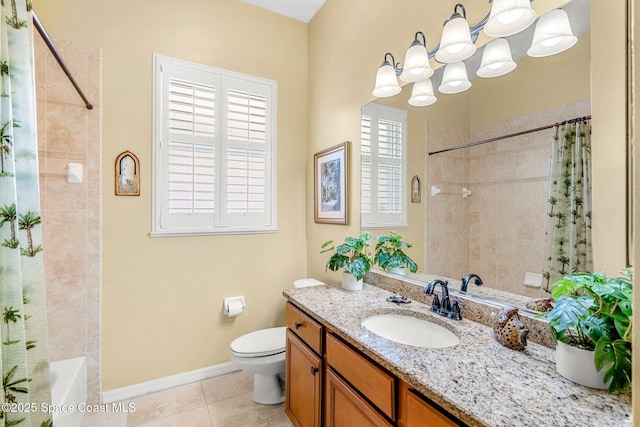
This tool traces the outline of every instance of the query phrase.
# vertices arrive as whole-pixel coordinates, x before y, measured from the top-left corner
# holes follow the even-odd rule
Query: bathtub
[[[50,374],[52,407],[56,408],[72,408],[72,411],[68,410],[53,413],[53,421],[55,427],[81,427],[84,415],[84,411],[77,410],[79,404],[87,402],[87,386],[86,357],[79,357],[50,363]]]

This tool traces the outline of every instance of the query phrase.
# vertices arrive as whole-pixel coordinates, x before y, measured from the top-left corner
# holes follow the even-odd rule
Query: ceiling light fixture
[[[479,77],[488,78],[496,77],[504,75],[514,70],[517,65],[513,60],[509,44],[507,40],[503,38],[497,38],[485,45],[480,66],[476,73]]]
[[[480,67],[476,73],[480,77],[497,77],[513,71],[517,66],[512,57],[509,42],[503,38],[518,33],[529,27],[535,20],[537,15],[530,5],[531,0],[487,0],[492,4],[491,11],[477,24],[470,26],[466,19],[466,11],[463,5],[459,3],[455,5],[453,15],[444,23],[440,44],[431,51],[428,51],[425,34],[420,31],[415,33],[414,40],[406,52],[402,69],[390,52],[385,53],[384,60],[377,72],[373,97],[387,97],[394,96],[402,90],[398,81],[398,77],[405,82],[414,83],[409,103],[415,106],[432,105],[436,99],[430,79],[434,73],[430,63],[430,57],[446,65],[442,83],[438,89],[444,93],[459,93],[469,88],[471,84],[467,77],[466,67],[463,61],[471,57],[476,51],[475,43],[481,30],[494,39],[485,46]],[[562,52],[575,44],[577,40],[571,29],[567,13],[563,10],[558,9],[541,16],[536,24],[532,45],[527,52],[528,56],[537,57],[547,56]]]
[[[520,32],[529,27],[535,20],[537,16],[536,12],[531,7],[530,0],[493,0],[489,19],[484,27],[484,33],[491,37],[506,37]]]
[[[407,51],[405,57],[403,70],[399,77],[406,82],[415,82],[429,78],[434,74],[434,70],[431,67],[429,61],[429,54],[426,48],[426,38],[423,32],[417,31],[413,42]],[[421,35],[422,42],[418,39]]]
[[[449,20],[445,22],[443,29],[439,48],[435,55],[435,59],[442,63],[452,63],[462,61],[472,56],[476,52],[476,47],[473,41],[470,26],[466,19],[466,10],[462,4],[456,4],[454,11]],[[462,11],[462,15],[456,11],[459,7]]]
[[[542,16],[538,21],[535,28],[532,44],[526,53],[530,56],[535,57],[542,57],[554,55],[570,48],[577,42],[577,38],[572,32],[567,13],[561,9],[556,9]]]
[[[398,65],[395,61],[394,56],[390,53],[386,53],[384,59],[377,72],[375,87],[372,93],[376,97],[389,97],[398,94],[401,90],[397,80],[397,74]],[[391,56],[391,63],[387,60],[387,56]]]
[[[431,79],[426,79],[421,81],[415,82],[413,85],[411,96],[408,101],[409,104],[413,106],[427,106],[435,103],[437,99],[435,95]]]
[[[440,93],[451,94],[460,93],[470,88],[472,85],[468,78],[466,67],[463,62],[457,62],[455,63],[447,64],[444,71],[442,82],[438,89]]]

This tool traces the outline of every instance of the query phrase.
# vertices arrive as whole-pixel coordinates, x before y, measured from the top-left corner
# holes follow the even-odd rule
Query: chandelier
[[[402,91],[397,78],[407,83],[413,83],[409,104],[415,106],[425,106],[433,104],[437,100],[431,79],[434,73],[430,65],[430,59],[445,65],[443,76],[437,91],[447,94],[461,93],[471,87],[464,61],[474,55],[477,49],[475,43],[481,30],[494,40],[485,45],[480,65],[475,75],[484,78],[491,78],[504,75],[514,70],[516,66],[507,37],[521,32],[536,22],[537,14],[530,6],[530,0],[489,0],[492,5],[490,12],[476,25],[470,26],[466,18],[466,11],[463,5],[459,3],[455,5],[453,15],[444,23],[440,44],[431,51],[427,50],[426,36],[420,31],[415,33],[414,40],[405,54],[402,68],[392,53],[385,53],[384,59],[377,72],[373,97],[391,97]],[[577,43],[577,37],[573,34],[567,13],[561,9],[555,9],[543,15],[537,20],[532,41],[526,55],[533,57],[546,57],[565,51]]]

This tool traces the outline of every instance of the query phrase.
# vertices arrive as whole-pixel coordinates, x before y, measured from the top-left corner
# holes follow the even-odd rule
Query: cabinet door
[[[292,423],[297,427],[321,427],[322,389],[323,371],[322,360],[303,343],[291,330],[287,329],[286,361],[285,396],[285,411]]]
[[[398,427],[449,427],[464,426],[464,423],[455,421],[449,416],[445,414],[422,398],[419,394],[405,383],[401,380],[400,389]]]
[[[365,401],[345,382],[331,369],[327,369],[326,373],[325,424],[328,427],[364,427],[368,426],[385,427],[393,426],[380,414]]]
[[[391,420],[396,420],[396,378],[385,371],[375,363],[369,360],[356,350],[334,335],[327,332],[326,337],[326,361],[328,365],[351,385],[354,389],[367,398],[371,403]]]

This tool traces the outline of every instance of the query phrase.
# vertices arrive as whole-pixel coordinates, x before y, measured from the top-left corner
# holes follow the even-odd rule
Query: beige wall
[[[102,49],[103,130],[102,135],[102,223],[103,253],[102,296],[102,354],[103,390],[109,390],[229,361],[229,343],[236,337],[256,329],[284,324],[284,301],[280,291],[291,286],[293,280],[306,275],[305,204],[305,166],[307,159],[307,25],[251,6],[237,0],[135,1],[88,2],[80,0],[61,0],[54,2],[34,0],[34,9],[51,35],[76,45]],[[152,53],[157,53],[278,81],[278,234],[169,238],[150,238],[151,221],[152,133]],[[115,197],[113,187],[115,157],[125,149],[134,152],[141,160],[141,197]],[[222,315],[222,298],[244,294],[248,306],[242,316],[229,320]]]
[[[591,42],[590,31],[580,35],[577,43],[571,48],[559,54],[542,58],[525,57],[519,60],[516,69],[507,75],[496,78],[483,79],[475,78],[471,90],[471,107],[470,128],[473,129],[524,116],[551,108],[581,100],[590,98],[590,78]]]
[[[627,32],[625,7],[613,7],[605,2],[591,1],[592,61],[591,65],[592,121],[593,195],[593,234],[594,268],[603,270],[612,275],[618,274],[621,269],[626,267],[626,209],[623,203],[626,197],[626,161],[627,119],[626,104],[627,100],[626,73]]]

